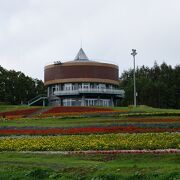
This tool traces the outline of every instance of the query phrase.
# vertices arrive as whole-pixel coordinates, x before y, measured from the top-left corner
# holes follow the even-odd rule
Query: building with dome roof
[[[124,96],[124,90],[119,90],[119,70],[117,65],[89,60],[82,48],[81,48],[73,61],[64,62],[64,63],[60,62],[56,62],[52,64],[45,66],[44,73],[44,81],[47,88],[47,96],[49,101],[49,105],[68,106],[115,106],[118,99],[122,99]]]

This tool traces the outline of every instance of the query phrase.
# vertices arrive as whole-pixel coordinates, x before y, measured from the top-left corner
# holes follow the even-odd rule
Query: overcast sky
[[[90,59],[113,63],[119,65],[120,73],[127,69],[131,68],[133,64],[132,58],[130,54],[132,48],[137,49],[138,54],[136,60],[138,66],[144,65],[152,67],[155,60],[160,64],[164,61],[173,66],[180,64],[180,0],[0,0],[0,65],[7,69],[13,69],[21,71],[34,78],[43,79],[43,72],[44,66],[55,61],[59,60],[63,62],[74,59],[81,45],[82,39],[82,46],[87,55]]]

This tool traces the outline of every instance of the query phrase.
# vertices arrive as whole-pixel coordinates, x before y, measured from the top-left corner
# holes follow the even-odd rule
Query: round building
[[[63,63],[59,62],[49,65],[45,66],[44,75],[45,86],[47,87],[47,94],[49,102],[49,105],[70,106],[114,106],[117,99],[123,98],[124,94],[124,91],[119,89],[119,71],[118,66],[114,65],[115,64],[103,63],[89,60],[84,52],[82,48],[81,48],[78,53],[74,60]]]

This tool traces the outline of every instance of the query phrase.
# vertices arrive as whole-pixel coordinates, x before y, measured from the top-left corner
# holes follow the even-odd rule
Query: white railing
[[[112,94],[117,95],[124,96],[124,90],[112,89],[105,89],[89,88],[80,88],[76,90],[66,90],[54,91],[54,95],[77,95],[81,93],[93,93],[108,94]]]

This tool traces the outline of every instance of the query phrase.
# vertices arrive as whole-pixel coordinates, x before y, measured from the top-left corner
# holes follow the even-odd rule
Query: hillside
[[[38,179],[159,179],[180,178],[180,165],[179,151],[180,145],[180,110],[162,109],[157,109],[145,106],[141,106],[136,108],[128,107],[117,108],[75,107],[51,107],[45,108],[41,107],[13,106],[0,106],[1,111],[0,114],[0,161],[1,165],[0,172],[0,178],[5,179],[32,179],[32,177]]]

